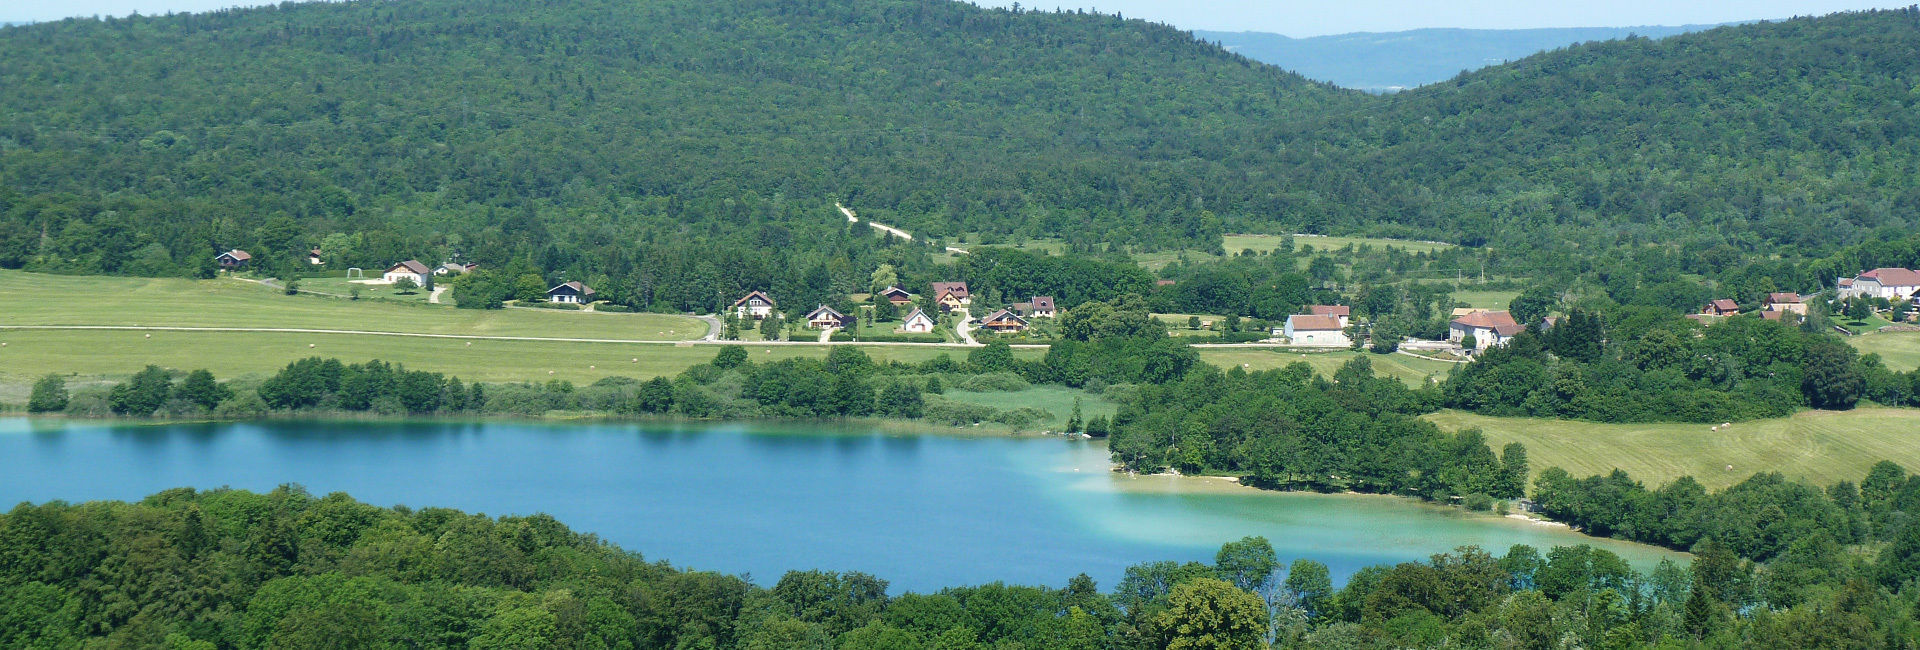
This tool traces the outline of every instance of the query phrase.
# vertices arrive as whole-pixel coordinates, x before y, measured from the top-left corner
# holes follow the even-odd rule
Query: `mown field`
[[[1910,371],[1920,368],[1920,332],[1875,332],[1845,339],[1863,354],[1878,353],[1889,368],[1899,371]]]
[[[1873,463],[1889,459],[1911,469],[1920,467],[1920,409],[1863,408],[1845,412],[1809,411],[1786,418],[1738,423],[1715,432],[1708,424],[1610,424],[1531,418],[1498,418],[1451,411],[1426,416],[1448,431],[1479,427],[1495,449],[1517,440],[1526,446],[1533,472],[1557,465],[1580,477],[1611,472],[1616,466],[1652,488],[1688,474],[1710,489],[1724,488],[1761,471],[1778,471],[1790,479],[1826,486],[1843,479],[1858,482]]]
[[[1295,362],[1306,362],[1318,372],[1330,376],[1351,359],[1357,356],[1366,356],[1372,364],[1376,374],[1398,378],[1414,386],[1431,378],[1444,379],[1457,364],[1423,359],[1399,354],[1383,355],[1342,349],[1338,350],[1305,352],[1280,348],[1226,347],[1203,347],[1198,350],[1202,361],[1224,368],[1242,366],[1249,370],[1268,370],[1284,367]]]
[[[538,309],[463,310],[447,305],[408,304],[384,300],[351,300],[311,295],[288,296],[274,288],[231,278],[204,280],[48,275],[0,270],[0,325],[86,325],[328,329],[494,336],[519,336],[674,341],[697,339],[707,334],[704,321],[681,315],[593,313]]]
[[[1098,395],[1091,394],[1081,390],[1055,385],[1041,385],[1018,391],[1000,392],[977,392],[957,390],[948,390],[944,397],[956,401],[977,404],[1007,410],[1032,407],[1052,413],[1052,418],[1035,423],[1027,428],[1047,430],[1063,430],[1070,416],[1076,397],[1080,400],[1083,418],[1091,418],[1097,415],[1113,417],[1118,405]]]

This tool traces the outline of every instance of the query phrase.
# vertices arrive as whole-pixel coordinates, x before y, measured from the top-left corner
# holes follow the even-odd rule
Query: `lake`
[[[1221,543],[1249,535],[1266,535],[1285,561],[1304,556],[1329,564],[1338,580],[1365,565],[1414,561],[1470,543],[1498,554],[1517,542],[1541,547],[1587,543],[1617,552],[1644,570],[1670,553],[1653,547],[1589,538],[1567,530],[1391,497],[1263,492],[1214,478],[1134,477],[1109,472],[1105,442],[1068,439],[916,435],[834,426],[396,421],[286,421],[156,425],[0,418],[0,503],[117,499],[130,501],[172,487],[270,489],[284,483],[300,483],[317,496],[338,490],[377,505],[441,506],[496,515],[547,512],[577,531],[592,532],[629,550],[688,568],[744,574],[767,586],[789,569],[861,570],[889,580],[895,593],[993,581],[1059,586],[1083,571],[1110,589],[1129,565],[1153,560],[1210,560]]]

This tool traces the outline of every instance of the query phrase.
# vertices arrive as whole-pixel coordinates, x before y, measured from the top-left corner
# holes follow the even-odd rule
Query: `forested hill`
[[[964,3],[890,0],[401,1],[294,4],[205,14],[43,23],[0,30],[0,266],[66,272],[192,274],[219,246],[250,248],[270,266],[336,233],[355,233],[339,259],[361,267],[458,253],[492,266],[515,260],[554,276],[611,278],[626,286],[699,287],[669,301],[678,309],[699,309],[742,286],[768,286],[767,276],[826,266],[838,284],[865,277],[875,260],[844,243],[834,200],[924,236],[1061,236],[1075,249],[1217,247],[1223,230],[1414,236],[1547,254],[1650,242],[1688,253],[1729,246],[1749,254],[1781,254],[1780,243],[1824,249],[1915,226],[1920,192],[1920,12],[1904,10],[1754,24],[1653,41],[1637,39],[1571,47],[1386,98],[1335,89],[1224,51],[1169,27],[1104,15],[987,10]]]
[[[405,0],[287,5],[204,14],[41,24],[0,30],[0,179],[19,194],[101,198],[76,210],[99,231],[152,232],[176,254],[261,243],[250,231],[270,215],[289,214],[306,232],[389,230],[400,238],[434,232],[462,233],[491,249],[641,238],[648,233],[702,232],[709,221],[735,232],[747,221],[836,223],[833,199],[935,238],[970,231],[1088,234],[1125,245],[1172,247],[1217,241],[1221,223],[1204,215],[1213,203],[1240,203],[1262,156],[1251,144],[1271,142],[1274,127],[1360,98],[1226,52],[1172,28],[1104,15],[986,10],[962,3],[885,0],[565,0]],[[11,225],[14,247],[64,225],[56,218]]]
[[[1690,242],[1702,250],[1723,243],[1760,255],[1790,253],[1779,245],[1826,248],[1913,229],[1920,214],[1920,99],[1920,11],[1906,9],[1728,27],[1658,40],[1634,39],[1589,44],[1547,53],[1382,99],[1366,110],[1334,115],[1313,128],[1339,152],[1310,167],[1332,170],[1316,177],[1330,207],[1344,211],[1328,229],[1384,228],[1382,221],[1449,235],[1464,243],[1493,242],[1509,249],[1548,248],[1567,239],[1594,249],[1618,243]]]

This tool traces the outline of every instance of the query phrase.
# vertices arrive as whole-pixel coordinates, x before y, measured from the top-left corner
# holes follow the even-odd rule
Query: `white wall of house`
[[[403,270],[389,270],[383,276],[383,280],[388,283],[394,283],[404,278],[411,279],[419,286],[425,286],[428,282],[426,275]]]
[[[934,328],[934,324],[932,320],[925,316],[923,311],[922,316],[906,321],[902,326],[902,331],[909,333],[928,333],[932,332]]]

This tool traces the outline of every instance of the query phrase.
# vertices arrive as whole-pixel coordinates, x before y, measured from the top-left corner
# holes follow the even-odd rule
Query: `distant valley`
[[[1517,29],[1425,29],[1397,32],[1362,32],[1305,38],[1262,32],[1194,31],[1195,37],[1218,43],[1230,51],[1290,70],[1314,80],[1371,92],[1392,92],[1450,79],[1461,73],[1517,60],[1541,52],[1587,42],[1613,40],[1636,36],[1656,39],[1709,29],[1718,25]]]

